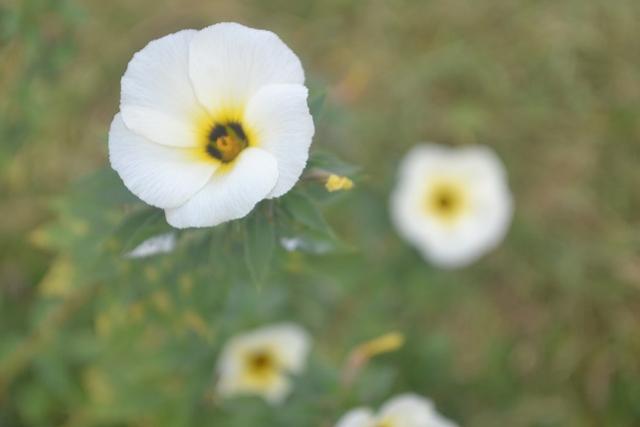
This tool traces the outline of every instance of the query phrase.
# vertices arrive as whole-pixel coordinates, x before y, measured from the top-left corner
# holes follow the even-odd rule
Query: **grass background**
[[[175,320],[165,302],[180,279],[146,272],[125,276],[88,300],[87,308],[46,332],[54,338],[33,346],[14,375],[4,378],[7,393],[0,397],[0,426],[97,425],[249,425],[253,424],[330,426],[345,409],[357,404],[377,405],[394,393],[411,390],[430,396],[444,414],[466,426],[634,426],[640,424],[640,65],[640,3],[634,0],[451,0],[193,1],[1,0],[0,17],[0,367],[35,337],[42,326],[41,308],[55,303],[40,292],[51,266],[59,265],[59,252],[34,245],[33,231],[52,219],[51,199],[67,190],[69,183],[107,163],[107,127],[118,108],[119,80],[132,54],[152,39],[183,28],[200,28],[219,21],[235,21],[276,32],[301,56],[311,87],[328,91],[313,148],[336,152],[362,168],[364,176],[356,189],[328,208],[329,220],[345,240],[358,249],[353,253],[312,257],[287,255],[261,293],[248,286],[207,285],[227,289],[216,307],[203,306],[198,314],[205,322],[200,339],[183,343],[164,327]],[[505,161],[516,203],[515,221],[504,245],[469,268],[445,272],[429,266],[391,230],[386,208],[398,160],[419,140],[456,145],[479,143],[492,146]],[[299,394],[280,412],[252,400],[210,405],[201,403],[223,335],[277,319],[293,319],[309,327],[316,339],[316,355]],[[165,344],[162,349],[131,351],[129,324],[125,320],[118,335],[100,333],[101,313],[116,311],[135,280],[144,281],[157,316],[144,315],[140,329],[152,328]],[[352,388],[345,390],[335,380],[346,354],[355,344],[391,330],[403,331],[408,340],[403,350],[375,359]],[[175,367],[196,366],[177,377]],[[176,304],[188,311],[190,298]]]

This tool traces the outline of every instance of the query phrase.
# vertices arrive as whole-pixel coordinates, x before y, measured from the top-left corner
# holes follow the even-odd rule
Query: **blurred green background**
[[[240,1],[114,0],[0,0],[0,426],[330,426],[349,407],[364,404],[376,406],[397,392],[412,391],[431,397],[443,414],[465,426],[640,426],[640,3],[636,0],[244,0]],[[243,275],[232,246],[209,245],[196,257],[192,249],[138,263],[115,261],[83,264],[96,241],[104,238],[118,217],[116,203],[127,199],[115,181],[69,191],[70,183],[107,164],[107,128],[118,107],[120,78],[132,54],[154,38],[185,28],[200,28],[223,20],[276,31],[302,59],[312,90],[328,94],[312,149],[334,152],[362,169],[357,188],[326,203],[328,221],[351,250],[325,254],[280,253],[267,282],[257,290]],[[475,143],[491,145],[505,161],[516,203],[515,220],[504,244],[469,268],[444,272],[428,265],[393,232],[387,215],[387,199],[400,157],[419,140],[456,145]],[[222,402],[211,396],[213,366],[224,340],[237,332],[277,320],[294,320],[314,335],[314,353],[290,400],[279,410],[251,398]],[[408,338],[402,349],[373,359],[351,386],[338,380],[346,356],[356,344],[396,329]],[[234,233],[233,227],[211,233]]]

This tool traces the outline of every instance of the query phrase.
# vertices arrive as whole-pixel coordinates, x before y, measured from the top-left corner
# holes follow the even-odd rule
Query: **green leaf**
[[[110,240],[110,249],[114,249],[122,254],[129,252],[146,240],[154,236],[171,231],[173,228],[166,223],[162,210],[156,208],[146,207],[133,213],[124,219],[120,226],[118,227]]]
[[[348,163],[340,159],[333,154],[321,151],[316,151],[311,153],[307,166],[307,169],[319,169],[340,175],[352,176],[359,171],[359,167]]]
[[[275,229],[273,221],[269,219],[265,213],[261,211],[256,211],[245,221],[246,229],[246,236],[244,242],[246,263],[253,281],[258,285],[263,283],[269,272],[274,254],[275,244]]]
[[[293,191],[285,196],[282,200],[283,207],[293,218],[293,219],[314,230],[324,232],[333,235],[332,231],[319,210],[309,197],[302,193]]]

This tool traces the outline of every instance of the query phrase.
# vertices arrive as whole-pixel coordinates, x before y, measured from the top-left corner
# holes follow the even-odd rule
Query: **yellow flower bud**
[[[355,379],[363,367],[374,357],[378,355],[395,351],[404,345],[405,340],[404,335],[398,332],[390,332],[379,337],[363,343],[358,346],[350,353],[342,375],[342,382],[345,384],[351,384]]]
[[[325,186],[328,192],[333,192],[343,190],[349,190],[353,188],[354,184],[352,180],[347,177],[331,174],[326,181]]]
[[[392,332],[379,337],[364,343],[359,346],[355,351],[364,359],[369,359],[377,355],[395,351],[403,346],[405,340],[403,334],[396,332]]]

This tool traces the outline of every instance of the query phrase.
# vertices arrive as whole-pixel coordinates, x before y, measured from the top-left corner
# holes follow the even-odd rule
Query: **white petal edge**
[[[120,114],[116,114],[112,122],[109,134],[109,157],[112,168],[117,172],[127,188],[143,201],[153,206],[164,208],[176,207],[181,205],[200,190],[208,182],[216,168],[216,164],[198,160],[191,149],[169,147],[154,143],[135,133],[126,127]]]
[[[279,363],[288,373],[293,374],[301,372],[305,366],[311,342],[309,335],[302,327],[292,323],[284,323],[262,328],[258,332],[264,341],[272,343],[277,355]]]
[[[430,422],[432,418],[433,410],[433,404],[429,400],[413,394],[404,394],[393,398],[384,404],[380,410],[379,414],[379,418],[384,419],[393,419],[398,425],[410,427],[414,427],[431,426]]]
[[[278,378],[271,386],[266,389],[261,393],[268,402],[273,405],[278,405],[284,402],[285,399],[287,398],[291,391],[292,385],[291,381],[287,377],[283,375]]]
[[[304,72],[300,61],[293,51],[275,34],[269,31],[250,28],[236,23],[219,23],[203,29],[196,34],[191,41],[189,51],[189,73],[196,95],[202,104],[213,114],[221,108],[233,107],[238,108],[245,105],[253,94],[263,86],[270,84],[281,83],[304,84]]]
[[[203,188],[189,200],[181,206],[165,211],[168,223],[177,228],[202,227],[208,227],[246,216],[260,200],[264,199],[273,188],[278,178],[277,160],[268,152],[259,148],[249,147],[241,152],[231,165],[217,171]]]
[[[308,91],[305,86],[294,84],[275,84],[263,87],[250,100],[245,113],[244,119],[255,135],[257,145],[273,154],[278,161],[279,177],[275,186],[269,195],[269,198],[280,197],[291,189],[299,179],[308,160],[309,150],[315,130],[314,123],[307,104]]]
[[[340,418],[340,420],[336,423],[335,427],[374,427],[375,418],[371,410],[366,408],[358,408],[350,411]]]
[[[129,252],[125,254],[125,258],[137,259],[138,258],[145,258],[161,254],[171,253],[176,247],[176,232],[170,232],[154,236],[145,240]]]
[[[408,393],[396,396],[383,405],[380,411],[379,418],[384,419],[388,418],[397,422],[399,426],[416,427],[456,427],[455,424],[438,414],[430,400],[415,394]]]
[[[197,124],[206,112],[195,96],[189,77],[188,66],[189,44],[198,31],[193,30],[184,30],[152,41],[133,56],[121,80],[121,99],[120,108],[123,119],[128,128],[154,142],[169,146],[186,147],[196,147],[199,138]]]
[[[229,398],[241,395],[257,395],[263,397],[269,404],[276,405],[281,404],[289,394],[291,390],[291,381],[285,376],[280,376],[276,378],[270,383],[258,389],[254,384],[249,384],[244,381],[241,373],[233,376],[228,375],[220,377],[219,381],[216,386],[216,390],[222,397]]]

